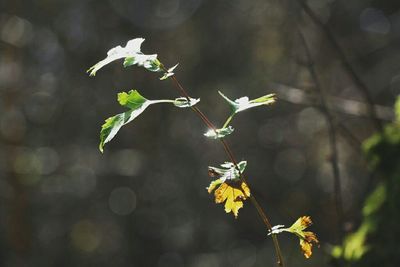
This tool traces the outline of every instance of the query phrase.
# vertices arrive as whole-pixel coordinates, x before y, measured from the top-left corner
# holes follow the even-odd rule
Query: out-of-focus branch
[[[327,101],[331,104],[330,108],[336,112],[359,117],[368,117],[368,104],[355,100],[347,99],[339,97],[330,96],[326,96]],[[279,83],[272,84],[274,91],[277,95],[279,99],[284,100],[291,103],[303,105],[309,105],[315,103],[315,100],[312,95],[308,94],[306,90]],[[376,112],[377,119],[385,121],[392,121],[394,117],[393,107],[378,105],[373,105]]]
[[[321,106],[313,100],[311,96],[310,96],[303,90],[285,85],[275,83],[273,86],[274,90],[272,91],[276,92],[278,99],[290,103],[307,106],[312,105],[318,108]],[[349,143],[353,148],[354,150],[358,151],[360,150],[361,142],[345,125],[336,119],[334,122],[336,126]],[[332,101],[329,96],[326,96],[327,100],[331,103],[331,110],[335,110],[336,112],[342,112],[346,114],[356,115],[360,115],[360,113],[354,114],[345,111],[347,110],[335,109],[335,105],[336,106],[340,107],[340,102],[345,99],[337,98],[334,103],[330,101]],[[392,111],[387,107],[379,107],[381,108],[388,109],[388,113],[387,115],[391,114],[392,116]],[[356,106],[365,104],[355,101]]]
[[[321,30],[324,34],[336,52],[341,63],[349,75],[352,80],[364,97],[368,105],[368,113],[373,122],[376,129],[380,131],[382,130],[382,124],[377,115],[372,97],[369,91],[367,86],[359,77],[344,53],[331,30],[327,27],[305,2],[304,0],[296,0],[305,12],[311,19]]]
[[[338,154],[335,123],[334,122],[334,118],[328,106],[327,102],[325,98],[325,94],[323,90],[319,80],[311,53],[306,40],[300,28],[298,26],[298,30],[300,37],[300,39],[303,45],[307,59],[307,65],[315,86],[314,87],[319,97],[320,104],[318,107],[319,109],[325,117],[328,124],[328,129],[329,141],[331,152],[330,158],[334,180],[334,190],[335,206],[338,218],[338,233],[341,238],[343,235],[343,227],[344,223],[343,216],[343,204],[342,199],[341,184],[340,171],[338,161]]]

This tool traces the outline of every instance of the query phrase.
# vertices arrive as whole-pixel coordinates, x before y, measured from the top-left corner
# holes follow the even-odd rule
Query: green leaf
[[[275,94],[269,94],[250,101],[251,104],[266,105],[268,105],[275,102],[276,99]]]
[[[173,103],[176,107],[183,108],[185,108],[193,106],[199,102],[201,100],[199,99],[189,98],[189,102],[188,99],[185,97],[178,97],[180,98],[176,98]]]
[[[223,94],[221,91],[218,91],[218,92],[227,102],[230,107],[232,112],[235,113],[238,108],[239,108],[237,103],[236,103]]]
[[[120,105],[131,109],[136,109],[141,107],[148,99],[144,98],[137,90],[132,90],[127,93],[125,92],[118,93],[118,98],[117,98]]]
[[[135,58],[133,57],[126,57],[124,60],[123,66],[126,68],[127,67],[131,66],[135,64]]]
[[[263,105],[267,105],[271,104],[275,102],[275,94],[270,94],[251,100],[246,96],[240,98],[233,101],[227,97],[222,93],[219,90],[219,93],[228,103],[232,111],[232,113],[238,113],[245,110],[255,107]]]
[[[90,76],[95,76],[97,71],[106,65],[116,60],[124,58],[125,59],[123,64],[125,68],[126,67],[134,65],[142,66],[148,70],[156,72],[161,71],[161,64],[158,60],[156,54],[146,55],[141,52],[141,45],[145,39],[141,38],[136,38],[127,42],[125,47],[118,46],[111,49],[107,52],[107,57],[88,69]]]
[[[215,131],[212,129],[211,129],[204,134],[205,136],[209,138],[216,139],[222,138],[226,136],[231,134],[234,130],[235,129],[231,126],[229,126],[220,129],[216,129]]]
[[[104,145],[113,139],[116,134],[117,134],[121,127],[133,120],[143,112],[152,102],[141,96],[137,90],[132,90],[127,93],[126,92],[122,92],[118,94],[118,101],[120,105],[130,109],[130,110],[123,113],[118,114],[112,117],[108,118],[102,126],[100,133],[100,140],[99,149],[103,153]]]
[[[174,100],[168,100],[164,99],[160,100],[151,100],[147,99],[140,94],[137,90],[130,90],[132,91],[118,93],[117,99],[120,105],[130,110],[123,113],[118,114],[112,117],[108,118],[102,126],[100,134],[100,141],[99,148],[102,153],[104,149],[104,145],[113,139],[116,134],[117,134],[121,127],[130,122],[140,115],[148,106],[153,104],[164,103],[173,104],[178,107],[182,108],[189,107],[194,105],[200,101],[200,99],[196,99],[190,98],[189,101],[184,97],[178,98]]]

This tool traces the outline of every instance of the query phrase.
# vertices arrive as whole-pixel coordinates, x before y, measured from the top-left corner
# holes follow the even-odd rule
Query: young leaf
[[[176,98],[173,103],[176,107],[183,108],[185,108],[193,106],[199,102],[201,100],[199,99],[189,98],[189,102],[188,99],[185,97],[178,97],[180,98]]]
[[[234,131],[234,128],[232,126],[228,126],[220,129],[216,129],[215,131],[212,129],[209,130],[203,135],[209,138],[216,139],[222,138],[230,134]]]
[[[174,72],[173,72],[175,68],[179,65],[179,63],[174,66],[168,69],[160,79],[160,80],[164,80],[174,75]]]
[[[104,145],[113,139],[116,134],[117,134],[121,127],[135,119],[138,116],[152,103],[146,99],[139,94],[136,90],[132,90],[128,93],[123,92],[118,94],[118,101],[121,105],[130,109],[130,110],[123,113],[118,114],[112,117],[108,118],[102,126],[100,133],[100,141],[99,148],[102,153],[104,149]]]
[[[263,105],[268,105],[274,103],[276,99],[274,94],[270,94],[251,100],[246,96],[240,98],[233,101],[227,97],[222,93],[219,90],[219,93],[228,103],[232,111],[232,113],[238,113],[245,110],[255,107]]]
[[[238,108],[239,108],[238,104],[230,99],[226,96],[220,91],[217,92],[227,101],[227,102],[230,107],[230,108],[233,114],[234,113],[235,113]]]
[[[300,243],[300,247],[303,253],[306,258],[310,258],[312,254],[313,243],[319,245],[319,242],[314,232],[307,231],[303,231],[312,224],[312,219],[308,216],[303,216],[299,218],[294,224],[288,228],[283,228],[282,229],[283,225],[279,225],[272,227],[272,231],[268,235],[274,234],[278,234],[282,232],[289,232],[294,234],[299,237]]]
[[[88,69],[90,76],[95,76],[97,71],[106,65],[116,60],[124,58],[125,59],[123,64],[125,68],[132,65],[144,66],[143,67],[151,71],[156,72],[161,71],[161,64],[158,60],[156,54],[150,55],[146,55],[141,52],[141,45],[145,39],[141,38],[136,38],[127,42],[125,47],[118,46],[111,49],[107,52],[107,57]]]
[[[225,202],[225,209],[226,213],[232,212],[237,219],[239,209],[243,207],[243,201],[250,197],[250,191],[248,187],[245,183],[240,180],[240,175],[245,169],[247,162],[242,160],[238,165],[240,172],[240,174],[233,163],[227,162],[220,165],[223,168],[209,167],[209,173],[211,177],[218,176],[219,178],[211,182],[209,187],[207,189],[208,193],[210,193],[216,188],[217,188],[214,193],[216,203],[221,203]]]
[[[140,95],[140,93],[136,90],[132,90],[127,93],[125,92],[118,93],[117,99],[120,105],[131,109],[136,109],[143,105],[145,102],[149,101],[149,100]]]

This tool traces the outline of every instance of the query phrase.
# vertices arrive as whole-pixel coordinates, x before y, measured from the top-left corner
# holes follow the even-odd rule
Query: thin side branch
[[[334,180],[334,191],[335,205],[338,218],[338,232],[340,236],[343,236],[342,228],[344,224],[343,217],[343,205],[341,188],[341,184],[340,171],[338,161],[338,154],[336,134],[335,122],[334,118],[329,109],[325,97],[324,93],[317,74],[312,55],[308,46],[305,38],[301,30],[298,25],[298,30],[302,44],[303,44],[308,63],[308,68],[315,85],[315,89],[319,96],[320,104],[318,107],[319,109],[325,117],[328,124],[328,128],[329,142],[331,151],[331,155],[330,159],[331,163]]]
[[[345,69],[348,73],[350,77],[365,99],[368,104],[368,111],[376,129],[382,132],[382,122],[378,119],[374,105],[373,99],[366,84],[360,79],[350,62],[341,48],[334,35],[327,25],[325,25],[307,4],[304,0],[296,0],[305,12],[311,19],[321,30],[324,34],[336,52],[341,63]]]

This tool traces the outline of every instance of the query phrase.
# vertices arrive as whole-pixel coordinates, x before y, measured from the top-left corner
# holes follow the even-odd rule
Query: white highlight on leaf
[[[190,107],[196,105],[199,101],[200,103],[200,98],[196,99],[192,98],[189,98],[189,102],[188,99],[185,97],[178,97],[180,98],[176,98],[173,103],[176,107],[183,108],[185,108]]]
[[[141,38],[136,38],[127,42],[125,47],[118,46],[111,49],[107,52],[107,57],[96,64],[89,69],[90,76],[95,76],[96,72],[103,67],[108,64],[116,60],[124,58],[133,58],[133,63],[132,61],[130,65],[138,64],[137,65],[145,67],[146,69],[150,69],[152,67],[152,63],[157,59],[157,54],[149,55],[144,55],[141,51],[141,45],[145,39]]]
[[[224,128],[213,130],[214,129],[210,129],[203,135],[209,138],[215,139],[222,138],[230,134],[234,131],[234,128],[231,126],[229,126]]]
[[[241,179],[240,178],[240,174],[243,173],[247,165],[247,161],[242,161],[237,164],[239,171],[236,167],[234,163],[230,162],[226,162],[220,165],[223,168],[218,168],[209,166],[209,170],[211,170],[220,176],[220,180],[222,184],[224,182],[227,180],[232,180],[232,181]]]
[[[160,79],[160,80],[164,80],[174,75],[175,73],[173,72],[175,68],[180,64],[178,62],[177,64],[167,70],[168,71],[164,73],[164,74]]]

